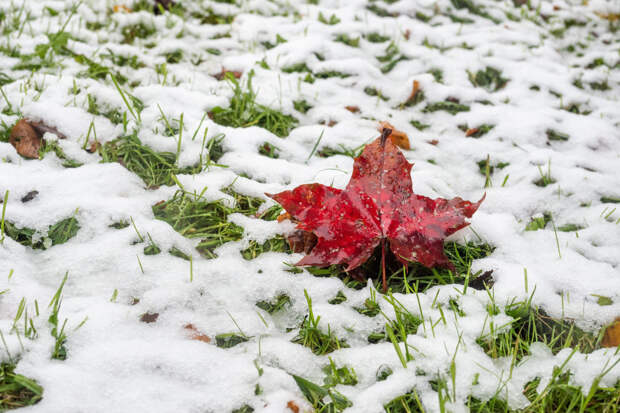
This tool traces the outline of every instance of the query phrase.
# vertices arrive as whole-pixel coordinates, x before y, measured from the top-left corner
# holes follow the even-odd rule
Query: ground
[[[298,0],[96,1],[5,1],[0,4],[0,209],[0,324],[1,340],[0,410],[19,407],[32,412],[392,412],[617,411],[620,399],[618,342],[607,328],[620,313],[620,109],[620,7],[615,0],[427,0]],[[429,197],[485,199],[469,226],[447,239],[445,249],[456,270],[389,265],[389,292],[382,291],[376,255],[363,268],[363,281],[338,268],[295,267],[304,254],[291,252],[286,240],[295,224],[277,218],[282,210],[266,195],[314,182],[345,188],[356,157],[377,135],[380,120],[408,135],[414,191]],[[37,128],[29,158],[10,134],[20,118]]]

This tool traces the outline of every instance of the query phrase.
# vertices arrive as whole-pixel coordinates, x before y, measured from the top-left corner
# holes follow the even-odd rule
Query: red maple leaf
[[[449,200],[441,198],[433,199],[413,193],[410,171],[413,165],[407,161],[399,149],[387,137],[391,134],[391,129],[384,129],[382,136],[366,146],[361,155],[355,159],[353,173],[346,189],[342,190],[316,183],[302,185],[292,190],[268,195],[279,203],[298,223],[297,228],[314,233],[318,239],[317,244],[297,265],[327,266],[334,264],[347,264],[346,271],[350,271],[363,264],[381,243],[382,251],[383,287],[386,291],[385,266],[385,247],[387,243],[397,259],[406,265],[415,261],[427,267],[440,266],[454,268],[443,252],[444,239],[469,224],[464,218],[471,218],[483,200],[484,196],[476,203],[465,201],[459,197]]]

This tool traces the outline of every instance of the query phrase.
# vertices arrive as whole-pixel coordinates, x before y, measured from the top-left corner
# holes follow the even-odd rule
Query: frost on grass
[[[620,314],[618,181],[619,115],[618,4],[609,0],[582,2],[439,0],[430,6],[410,1],[327,2],[151,1],[107,2],[62,0],[53,2],[4,2],[0,4],[0,271],[1,410],[25,405],[34,412],[187,411],[255,412],[307,410],[371,412],[508,411],[617,411],[620,374],[615,349],[602,348],[602,328]],[[488,195],[470,228],[454,235],[443,248],[456,270],[432,270],[416,265],[387,265],[388,294],[379,292],[380,259],[374,256],[363,266],[366,282],[338,266],[294,268],[301,256],[291,251],[286,240],[292,227],[275,220],[282,210],[264,196],[315,181],[342,189],[349,179],[354,159],[373,138],[382,119],[410,136],[413,149],[404,154],[414,166],[415,191],[431,198]],[[9,142],[12,127],[22,118],[56,128],[64,137],[50,133],[34,159],[23,158]],[[187,324],[209,340],[192,339]],[[153,322],[140,321],[145,314],[157,315]]]

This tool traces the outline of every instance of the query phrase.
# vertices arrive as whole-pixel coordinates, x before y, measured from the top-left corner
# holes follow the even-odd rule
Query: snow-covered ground
[[[529,300],[552,317],[568,319],[595,335],[620,313],[620,191],[620,36],[617,21],[620,5],[616,0],[533,1],[517,7],[512,1],[462,1],[273,0],[183,1],[183,15],[124,10],[120,2],[85,0],[72,12],[73,1],[1,0],[0,73],[1,97],[0,187],[6,223],[38,230],[34,237],[44,237],[50,225],[75,216],[80,230],[64,244],[36,250],[5,236],[0,248],[0,330],[3,334],[2,361],[18,362],[16,372],[37,381],[44,389],[42,400],[24,412],[228,412],[241,408],[258,412],[287,412],[312,408],[291,375],[322,385],[329,362],[355,369],[357,384],[334,387],[352,403],[346,412],[379,412],[388,401],[415,389],[426,412],[439,411],[442,397],[449,412],[465,411],[469,395],[482,401],[496,395],[515,409],[528,406],[523,387],[538,376],[542,390],[558,365],[573,373],[569,381],[587,391],[604,370],[599,386],[614,386],[620,377],[617,350],[601,348],[585,355],[567,348],[554,355],[544,344],[533,345],[527,356],[515,364],[511,356],[491,358],[475,340],[510,324],[505,305]],[[207,201],[233,200],[222,188],[265,200],[261,212],[275,203],[265,196],[312,181],[343,188],[349,180],[354,159],[345,155],[317,156],[323,148],[356,148],[378,137],[378,121],[387,121],[410,137],[412,149],[403,153],[413,165],[414,191],[425,196],[477,200],[486,192],[486,199],[467,227],[452,237],[459,243],[482,241],[496,248],[488,257],[474,260],[472,272],[493,270],[493,290],[463,289],[463,285],[438,285],[418,294],[393,294],[405,308],[425,322],[407,340],[412,358],[404,368],[392,342],[368,343],[367,336],[384,328],[385,316],[368,317],[354,310],[373,296],[387,318],[394,318],[395,310],[371,284],[358,290],[346,287],[340,279],[286,271],[303,255],[269,252],[247,261],[239,251],[291,230],[291,224],[233,214],[228,219],[244,228],[243,239],[222,244],[213,260],[202,256],[195,249],[201,239],[187,238],[153,215],[152,205],[171,198],[178,189],[202,194]],[[151,188],[119,162],[102,163],[100,154],[86,151],[95,140],[103,144],[135,131],[142,143],[156,151],[177,154],[178,167],[193,166],[202,159],[204,141],[224,133],[222,158],[201,172],[177,175],[174,185]],[[213,77],[224,70],[241,72],[243,88],[251,74],[257,103],[295,117],[299,124],[283,138],[257,126],[235,128],[219,125],[204,115],[216,106],[227,107],[233,93],[230,82]],[[70,168],[52,151],[39,160],[23,159],[7,141],[10,128],[21,116],[57,129],[66,139],[46,133],[80,167]],[[306,290],[324,332],[328,328],[350,346],[320,356],[293,341],[307,312]],[[55,359],[49,304],[66,274],[58,323],[66,320],[66,360]],[[255,305],[283,293],[290,297],[291,305],[272,315]],[[216,345],[215,335],[234,332],[249,339],[228,349]],[[97,75],[79,55],[108,68],[124,83],[115,85],[109,74]],[[500,80],[485,87],[482,72],[489,67],[501,72]],[[460,112],[432,111],[434,102],[465,105]],[[416,80],[424,100],[404,107]],[[234,17],[231,24],[209,24],[208,13]],[[265,141],[279,150],[277,159],[258,153]],[[532,219],[546,214],[541,230],[525,231]],[[465,131],[485,125],[494,126],[476,139]],[[212,339],[209,343],[194,339],[187,325]],[[189,261],[167,253],[173,246],[193,258]],[[58,32],[70,34],[65,46],[41,46],[59,42]],[[336,305],[327,303],[341,290],[348,300]],[[293,103],[304,100],[311,108],[302,114]],[[31,319],[37,334],[24,332],[25,319]],[[162,253],[144,254],[149,243],[157,244]],[[378,381],[377,371],[389,367],[394,373]],[[115,110],[126,118],[115,123],[108,111]],[[121,230],[109,226],[119,221],[134,222]],[[166,136],[166,122],[173,122],[177,131]],[[155,322],[144,322],[144,314],[158,313]],[[130,93],[143,103],[143,110],[130,102]],[[33,200],[21,202],[30,191],[39,191]],[[447,391],[437,390],[437,381],[447,383]],[[17,314],[23,298],[27,314]],[[451,299],[461,311],[450,310]],[[499,311],[488,311],[493,300]]]

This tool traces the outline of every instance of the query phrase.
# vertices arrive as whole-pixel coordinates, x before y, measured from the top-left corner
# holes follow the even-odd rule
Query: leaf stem
[[[382,251],[381,261],[382,269],[382,280],[383,292],[386,293],[387,291],[386,275],[385,262],[385,239],[382,239],[381,243]]]

